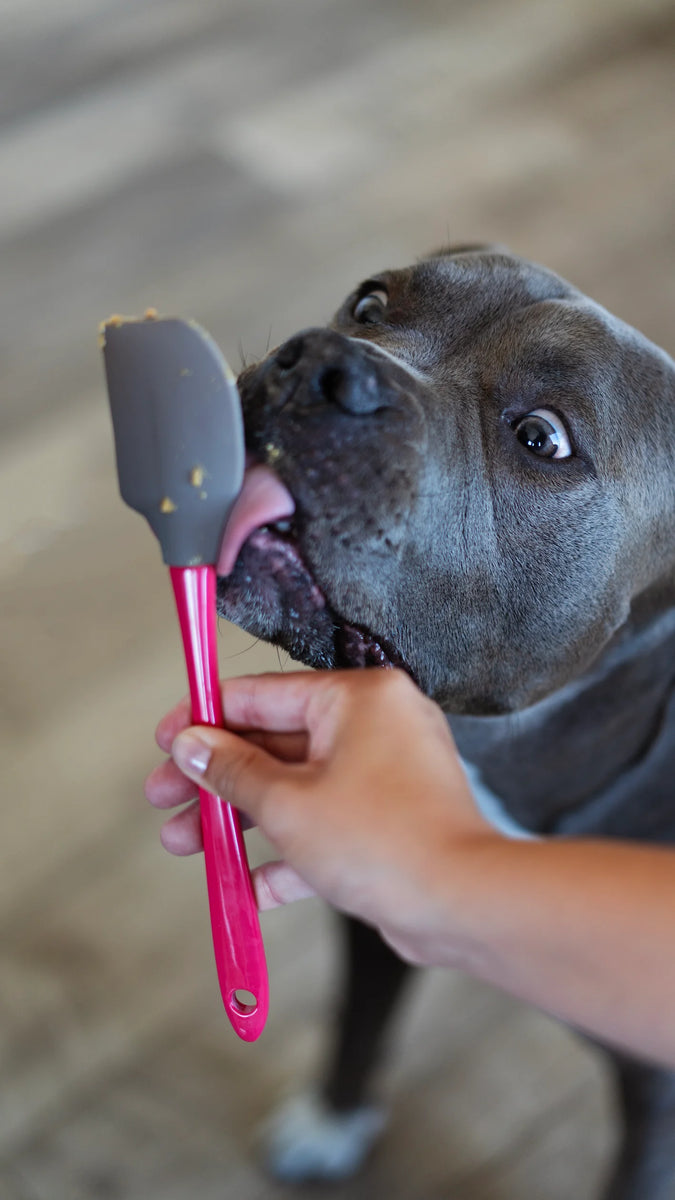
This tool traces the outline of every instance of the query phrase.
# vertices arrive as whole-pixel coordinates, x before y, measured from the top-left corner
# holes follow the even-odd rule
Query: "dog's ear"
[[[510,253],[507,247],[499,243],[467,243],[465,244],[452,245],[442,247],[424,256],[425,259],[430,259],[442,257],[450,257],[465,254],[508,254]]]

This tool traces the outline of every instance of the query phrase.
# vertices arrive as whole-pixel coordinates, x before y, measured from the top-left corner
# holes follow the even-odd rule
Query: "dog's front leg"
[[[623,1057],[613,1055],[619,1089],[619,1096],[624,1126],[623,1140],[618,1160],[603,1200],[675,1200],[675,1072],[648,1066]]]
[[[326,1102],[336,1113],[352,1110],[371,1099],[368,1094],[373,1072],[381,1055],[390,1019],[404,987],[413,974],[413,970],[392,951],[375,930],[352,918],[341,918],[345,941],[345,976],[342,989],[342,1000],[337,1015],[334,1051],[322,1090]]]
[[[370,1087],[374,1070],[381,1055],[390,1019],[406,983],[415,973],[382,940],[375,930],[353,919],[340,917],[345,940],[344,975],[331,1054],[327,1071],[316,1089],[287,1100],[272,1116],[263,1132],[263,1153],[268,1168],[276,1177],[286,1181],[345,1178],[359,1169],[385,1124],[385,1112],[371,1100]]]

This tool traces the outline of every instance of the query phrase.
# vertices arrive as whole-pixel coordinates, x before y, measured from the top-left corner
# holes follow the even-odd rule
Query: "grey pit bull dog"
[[[328,327],[302,331],[240,377],[251,466],[224,541],[218,602],[221,614],[317,667],[401,666],[444,708],[481,803],[513,835],[594,834],[666,843],[675,841],[675,364],[664,352],[550,271],[491,247],[459,247],[369,279],[348,297]],[[346,922],[348,961],[332,1060],[316,1093],[293,1101],[270,1121],[266,1151],[272,1169],[283,1178],[339,1177],[357,1168],[384,1123],[368,1089],[388,1019],[411,973],[370,929]],[[623,1146],[606,1200],[664,1200],[675,1197],[675,1075],[613,1054],[626,1125]]]

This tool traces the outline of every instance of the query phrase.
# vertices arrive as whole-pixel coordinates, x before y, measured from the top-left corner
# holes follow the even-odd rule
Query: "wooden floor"
[[[153,723],[185,686],[167,580],[146,526],[117,499],[96,332],[108,312],[157,308],[194,315],[209,327],[235,363],[303,325],[324,320],[350,285],[380,267],[398,265],[448,240],[495,239],[560,271],[672,351],[675,303],[674,4],[665,0],[205,0],[4,0],[0,6],[0,247],[2,260],[0,506],[3,800],[0,839],[1,956],[0,987],[0,1197],[4,1200],[250,1200],[289,1194],[264,1179],[253,1154],[256,1124],[283,1090],[311,1075],[325,1048],[324,1017],[334,998],[336,969],[330,915],[316,902],[264,918],[273,999],[268,1031],[253,1048],[236,1041],[220,1009],[210,952],[201,861],[169,859],[158,844],[159,819],[142,800],[141,781],[154,762]],[[459,975],[429,971],[397,1028],[396,1052],[381,1085],[393,1108],[391,1130],[361,1181],[332,1191],[336,1200],[591,1200],[616,1138],[603,1062],[553,1022]],[[228,673],[278,667],[276,653],[224,627],[221,664]]]

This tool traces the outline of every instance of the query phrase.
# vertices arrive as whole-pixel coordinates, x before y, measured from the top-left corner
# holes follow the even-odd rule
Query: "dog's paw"
[[[312,1092],[287,1099],[267,1120],[260,1131],[260,1149],[266,1169],[279,1181],[295,1183],[308,1180],[337,1180],[347,1178],[358,1171],[386,1124],[386,1112],[374,1106],[364,1106],[342,1113],[333,1112]]]

